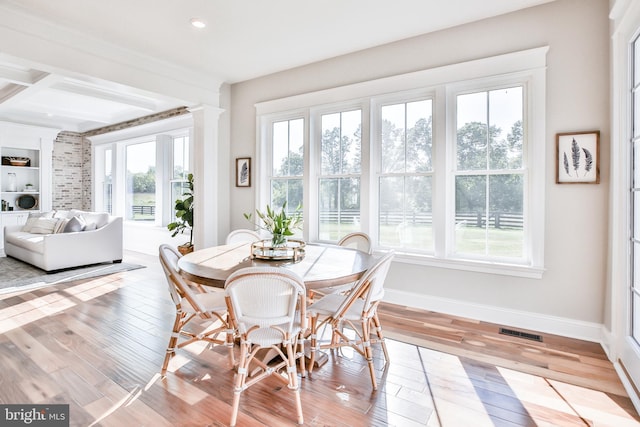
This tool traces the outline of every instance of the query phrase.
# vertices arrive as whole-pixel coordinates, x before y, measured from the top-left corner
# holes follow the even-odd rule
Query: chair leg
[[[226,335],[226,341],[225,345],[227,346],[229,355],[229,360],[230,368],[233,369],[236,363],[234,354],[235,336],[235,329],[231,325],[231,319],[228,315],[226,321],[227,326]]]
[[[297,420],[299,424],[303,424],[303,417],[300,393],[300,387],[299,387],[296,369],[296,363],[293,345],[289,342],[286,346],[287,352],[287,370],[289,381],[288,387],[294,392],[294,396],[296,404]]]
[[[310,345],[311,346],[310,351],[310,360],[308,370],[309,374],[311,374],[313,370],[315,362],[316,352],[318,350],[317,345],[317,324],[318,318],[314,316],[310,320],[310,328],[311,332],[310,336],[311,340]]]
[[[370,335],[371,332],[369,327],[370,323],[369,319],[363,319],[361,324],[363,333],[362,340],[362,344],[365,358],[368,364],[373,389],[377,391],[377,384],[375,375],[375,371],[371,346]]]
[[[297,357],[299,358],[300,370],[302,378],[306,377],[306,362],[305,349],[303,332],[301,331],[297,338],[297,344],[296,342],[297,352]]]
[[[244,388],[248,369],[248,344],[243,340],[240,345],[240,352],[238,369],[235,377],[234,392],[232,411],[230,426],[233,427],[236,425],[237,417],[239,408],[240,396]]]
[[[166,352],[161,371],[161,376],[165,377],[168,366],[170,360],[175,354],[175,350],[182,324],[183,315],[178,312],[175,319],[171,335]]]
[[[381,324],[378,315],[377,310],[372,318],[372,319],[374,323],[376,331],[377,336],[382,348],[385,360],[385,363],[389,363],[390,359],[388,353],[384,336],[383,336]]]

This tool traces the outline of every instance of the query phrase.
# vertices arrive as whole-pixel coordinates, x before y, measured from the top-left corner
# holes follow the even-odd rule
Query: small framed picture
[[[556,184],[570,184],[577,183],[598,184],[600,177],[599,163],[600,161],[600,131],[557,133],[556,138],[557,157],[556,178]]]
[[[236,158],[236,187],[251,187],[251,158]]]

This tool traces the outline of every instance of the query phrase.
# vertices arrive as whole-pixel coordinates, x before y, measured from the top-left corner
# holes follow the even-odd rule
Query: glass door
[[[625,297],[626,307],[619,307],[625,311],[624,339],[620,354],[620,361],[628,378],[638,386],[640,382],[640,38],[637,32],[636,36],[632,38],[629,51],[630,76],[628,80],[629,90],[628,115],[630,119],[627,126],[628,144],[627,154],[628,162],[628,186],[630,190],[628,200],[629,213],[628,246],[629,250],[628,267],[628,276]]]

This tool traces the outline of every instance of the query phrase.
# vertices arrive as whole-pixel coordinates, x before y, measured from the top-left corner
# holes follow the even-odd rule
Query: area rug
[[[108,263],[98,264],[82,267],[63,270],[49,274],[38,268],[10,257],[0,257],[0,294],[40,288],[70,281],[97,277],[120,272],[144,268],[142,265],[127,263]]]

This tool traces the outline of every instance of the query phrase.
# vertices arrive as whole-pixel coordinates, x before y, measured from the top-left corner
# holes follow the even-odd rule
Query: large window
[[[173,146],[173,152],[171,174],[170,180],[171,196],[170,206],[175,206],[176,199],[182,199],[185,188],[188,183],[188,176],[191,172],[190,159],[190,148],[189,137],[185,135],[173,138],[172,144]],[[175,219],[175,210],[173,213]]]
[[[152,221],[155,219],[156,203],[156,146],[155,141],[149,141],[126,146],[126,214],[126,219],[138,221]]]
[[[523,213],[525,176],[523,165],[523,87],[519,86],[456,95],[455,193],[455,253],[487,258],[501,258],[521,259],[523,255],[524,235],[524,220]]]
[[[105,135],[106,142],[101,141],[99,136],[94,139],[98,142],[94,148],[95,181],[94,188],[95,205],[97,209],[108,211],[129,221],[129,225],[157,226],[164,227],[176,218],[174,208],[176,199],[182,197],[184,186],[192,167],[192,154],[190,130],[185,128],[164,129],[161,124],[156,124],[148,129],[159,131],[141,135],[135,134],[129,138]]]
[[[432,205],[432,176],[433,172],[432,151],[432,100],[420,100],[381,106],[380,112],[380,148],[381,172],[379,180],[378,227],[378,241],[381,246],[412,248],[421,251],[433,252]]]
[[[344,235],[361,229],[360,220],[360,184],[361,162],[361,136],[362,114],[361,110],[356,110],[321,115],[321,135],[320,144],[321,148],[319,181],[318,186],[318,204],[319,208],[318,235],[321,240],[337,241]]]
[[[475,75],[468,63],[447,67],[446,73],[436,69],[358,85],[258,104],[260,122],[258,156],[270,159],[269,176],[258,176],[259,204],[304,201],[305,226],[304,237],[312,241],[335,242],[351,231],[364,231],[372,237],[375,249],[395,248],[399,260],[455,268],[536,277],[542,274],[544,226],[544,70],[546,47],[483,61],[483,75]],[[260,182],[270,182],[268,196]]]
[[[280,209],[286,202],[286,211],[293,212],[303,201],[304,144],[304,119],[296,119],[274,122],[272,126],[270,178],[270,195],[268,203],[275,209]]]

